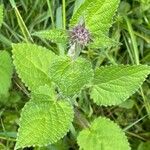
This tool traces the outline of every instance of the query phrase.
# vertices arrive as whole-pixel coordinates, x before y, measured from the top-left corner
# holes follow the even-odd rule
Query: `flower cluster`
[[[70,39],[72,44],[78,44],[82,46],[86,46],[90,40],[90,34],[88,30],[86,29],[84,24],[80,24],[76,26],[70,31]]]

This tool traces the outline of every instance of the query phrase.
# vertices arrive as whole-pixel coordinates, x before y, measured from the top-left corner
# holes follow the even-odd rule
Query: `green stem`
[[[149,101],[145,98],[144,93],[142,87],[140,89],[141,94],[145,107],[146,110],[148,115],[149,115],[149,119],[150,117],[150,105]]]
[[[62,0],[63,8],[63,27],[65,31],[66,28],[66,4],[65,0]]]
[[[128,130],[138,123],[144,119],[146,119],[144,118],[148,116],[146,115],[136,121],[125,128],[124,127],[123,131],[127,131]]]
[[[54,30],[55,26],[54,19],[53,17],[52,8],[51,4],[49,0],[47,0],[47,2],[49,10],[50,16],[52,23],[52,27]]]
[[[4,137],[0,136],[0,139],[8,141],[8,140],[11,141],[16,142],[16,139],[12,138],[8,137],[10,138],[6,137]]]
[[[24,22],[21,16],[19,11],[18,10],[16,6],[16,4],[14,0],[9,0],[13,8],[14,8],[18,23],[24,37],[26,42],[30,42],[28,41],[33,42],[33,40]]]
[[[78,122],[78,123],[83,129],[91,127],[90,126],[90,124],[86,118],[82,115],[78,109],[79,108],[75,108],[75,118]]]
[[[125,17],[126,22],[127,24],[128,30],[130,35],[133,48],[133,53],[135,58],[135,62],[138,66],[140,64],[139,61],[139,53],[137,44],[136,37],[135,37],[133,29],[131,23],[127,17]]]
[[[130,52],[129,44],[127,40],[127,38],[126,33],[123,33],[123,37],[127,50],[132,63],[133,64],[134,64],[134,60],[131,50]]]
[[[113,65],[117,65],[117,64],[113,58],[109,56],[109,55],[106,51],[105,54],[107,58]]]
[[[146,141],[146,139],[142,137],[137,134],[130,132],[125,132],[128,134],[137,138],[141,140]]]
[[[137,44],[138,46],[136,39],[135,34],[132,27],[131,23],[127,17],[125,17],[125,18],[129,32],[131,39],[133,50],[134,55],[135,59],[135,64],[138,65],[140,64],[139,59],[139,53],[138,48]],[[141,95],[143,99],[145,107],[146,110],[148,115],[150,115],[150,105],[148,101],[146,99],[144,95],[142,87],[140,89]]]

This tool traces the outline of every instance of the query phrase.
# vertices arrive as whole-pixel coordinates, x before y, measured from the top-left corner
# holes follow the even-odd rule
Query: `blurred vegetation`
[[[106,49],[100,49],[96,50],[90,49],[83,51],[82,55],[92,61],[94,65],[101,66],[99,65],[120,64],[138,64],[138,63],[150,65],[150,0],[122,0],[118,12],[113,25],[110,31],[110,37],[116,40],[119,44],[112,48]],[[89,120],[93,119],[100,115],[104,115],[110,118],[119,124],[124,130],[129,139],[129,141],[133,150],[150,150],[150,81],[148,77],[147,80],[139,91],[119,107],[98,107],[89,100],[88,91],[83,93],[78,97],[79,107],[82,114]],[[63,28],[62,17],[62,9],[63,5],[61,0],[15,0],[15,4],[26,26],[27,30],[25,33],[30,35],[30,40],[32,40],[36,43],[52,49],[57,53],[57,49],[56,45],[48,41],[32,36],[35,32],[46,29],[57,28]],[[4,97],[0,97],[0,150],[12,150],[14,147],[18,125],[19,116],[22,108],[29,98],[29,92],[14,72],[12,81],[12,85],[8,96]],[[13,0],[0,0],[0,3],[3,3],[4,7],[4,21],[0,31],[0,50],[6,49],[11,54],[11,44],[26,41],[25,37],[19,24],[13,6]],[[76,141],[77,131],[82,129],[82,122],[80,122],[82,116],[75,117],[74,126],[65,138],[59,142],[46,148],[35,148],[33,149],[50,150],[77,150],[78,148]],[[68,26],[68,20],[71,18],[74,6],[75,0],[66,0],[66,21]]]

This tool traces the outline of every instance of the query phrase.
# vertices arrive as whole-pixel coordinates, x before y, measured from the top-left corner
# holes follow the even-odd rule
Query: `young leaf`
[[[119,4],[119,0],[85,0],[85,1],[76,12],[73,16],[71,20],[70,25],[72,27],[79,23],[80,19],[82,19],[83,18],[87,27],[91,33],[96,33],[100,32],[106,34],[111,26],[112,24],[112,19],[117,9]]]
[[[90,43],[89,42],[89,47],[92,48],[104,48],[113,46],[117,44],[118,44],[118,43],[114,41],[107,36],[101,33],[102,34],[97,35],[99,34],[92,35],[95,37],[93,41]]]
[[[3,20],[3,5],[1,3],[0,8],[0,27],[1,27]]]
[[[46,101],[36,102],[36,100],[32,101],[32,100],[26,104],[22,111],[21,116],[20,122],[20,126],[18,131],[17,142],[15,147],[16,149],[21,148],[33,146],[45,146],[49,144],[53,144],[54,143],[61,139],[68,131],[70,127],[73,120],[73,111],[72,107],[68,102],[63,100],[57,101]]]
[[[54,29],[52,30],[45,30],[34,33],[33,35],[37,36],[41,38],[44,38],[51,41],[51,42],[58,43],[65,43],[63,44],[67,43],[68,39],[68,35],[66,31],[59,29]]]
[[[112,121],[108,120],[110,119],[100,117],[100,118],[95,119],[93,123],[91,125],[90,129],[85,129],[79,133],[79,135],[77,139],[77,141],[80,147],[80,150],[130,150],[130,147],[127,139],[124,133],[118,125]]]
[[[32,92],[32,101],[35,100],[36,102],[39,101],[46,101],[44,100],[49,101],[55,101],[57,99],[56,97],[55,88],[55,87],[52,83],[51,87],[46,84],[44,86],[40,86],[36,89],[33,91]]]
[[[127,66],[122,65],[118,66],[111,66],[101,67],[95,70],[95,75],[91,92],[91,97],[97,105],[104,105],[106,106],[111,105],[116,105],[121,103],[138,90],[138,89],[142,84],[150,72],[150,67],[149,67],[145,65],[141,65]]]
[[[66,57],[60,57],[52,63],[51,62],[50,71],[50,76],[51,76],[53,81],[57,84],[60,89],[61,92],[66,96],[72,96],[79,92],[84,85],[89,83],[92,80],[93,76],[93,70],[90,62],[82,58],[79,58],[75,60],[70,59],[72,58]]]
[[[0,96],[7,96],[9,88],[10,88],[12,75],[13,71],[12,61],[10,55],[9,56],[8,52],[4,51],[0,51]]]
[[[38,87],[46,84],[51,85],[51,80],[48,74],[49,70],[49,66],[53,58],[57,57],[54,53],[47,49],[43,47],[35,45],[36,44],[25,44],[21,43],[23,44],[13,44],[13,54],[14,64],[16,68],[17,72],[22,80],[28,87],[30,90],[34,90]]]

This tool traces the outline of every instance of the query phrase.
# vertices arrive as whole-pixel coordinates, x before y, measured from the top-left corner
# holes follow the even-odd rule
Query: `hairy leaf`
[[[9,88],[10,88],[12,75],[13,71],[12,61],[10,55],[9,56],[8,52],[4,51],[0,51],[0,96],[7,96]]]
[[[25,44],[21,43],[23,44],[14,44],[13,47],[13,54],[14,64],[16,68],[17,72],[24,83],[28,86],[30,90],[34,90],[38,87],[46,84],[51,85],[51,80],[48,74],[49,70],[49,67],[48,67],[53,59],[57,56],[52,53],[52,52],[45,48],[34,44]]]
[[[92,67],[90,62],[82,58],[79,58],[75,60],[70,59],[72,58],[66,57],[60,57],[51,64],[50,69],[50,76],[51,76],[53,81],[57,84],[61,91],[65,96],[72,96],[79,92],[84,85],[88,84],[91,80],[93,76],[93,72]]]
[[[124,101],[136,91],[142,84],[150,72],[150,67],[149,67],[145,65],[141,65],[127,66],[121,65],[119,66],[108,66],[99,68],[95,70],[95,75],[93,83],[94,84],[92,88],[91,94],[91,98],[93,99],[96,104],[101,105],[106,105],[104,106],[110,105],[114,105],[122,103]]]
[[[93,123],[92,123],[90,128],[89,129],[85,129],[79,133],[79,135],[77,139],[78,143],[80,147],[80,150],[130,150],[129,144],[126,137],[124,133],[118,125],[108,119],[100,117],[100,118],[95,119]]]
[[[92,48],[104,48],[113,46],[118,44],[118,43],[114,41],[107,36],[101,33],[101,34],[98,35],[98,34],[93,35],[94,38],[92,42],[90,44],[89,42],[89,47]]]
[[[65,44],[68,40],[68,35],[66,31],[59,29],[60,30],[56,29],[52,29],[54,30],[45,30],[34,33],[33,35],[40,37],[40,38],[44,38],[51,41],[51,42],[58,43],[64,43]]]
[[[80,19],[84,19],[87,27],[90,31],[92,33],[96,33],[101,32],[105,34],[107,33],[112,24],[112,19],[118,7],[119,1],[120,0],[85,0],[85,1],[76,12],[73,16],[70,23],[71,27],[72,27],[79,23],[80,21]]]
[[[46,84],[44,86],[40,86],[36,89],[33,91],[32,92],[32,101],[35,100],[36,102],[39,101],[46,101],[44,100],[49,101],[54,101],[58,98],[56,98],[55,87],[53,83],[51,86],[51,87]]]
[[[27,103],[23,109],[21,114],[20,125],[18,132],[16,147],[16,149],[25,147],[34,146],[43,146],[57,142],[60,139],[67,133],[70,127],[73,120],[73,111],[72,107],[68,102],[63,100],[57,101],[49,101],[34,102],[37,100],[31,100],[31,101]]]
[[[1,3],[0,8],[0,27],[1,27],[3,20],[3,5]]]

